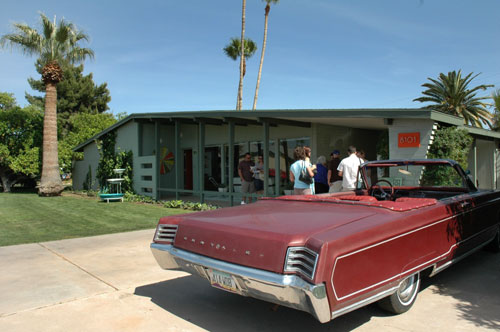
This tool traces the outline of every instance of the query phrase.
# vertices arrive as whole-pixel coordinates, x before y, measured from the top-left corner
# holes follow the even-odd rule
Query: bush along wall
[[[121,176],[124,180],[121,185],[122,192],[133,192],[133,155],[132,151],[121,151],[117,153],[115,151],[116,137],[116,132],[112,131],[104,135],[101,140],[96,143],[100,154],[100,159],[98,164],[96,177],[101,191],[107,190],[108,186],[107,179],[114,178],[118,176],[114,171],[114,169],[126,169]]]
[[[447,127],[438,129],[435,135],[435,138],[428,152],[428,159],[449,159],[457,161],[464,170],[467,170],[468,166],[468,157],[471,146],[473,142],[473,138],[468,134],[467,130],[454,127]],[[424,181],[428,181],[434,183],[439,183],[442,185],[453,185],[449,182],[453,177],[448,174],[451,170],[446,171],[442,169],[433,171],[429,170],[424,171]]]
[[[380,160],[385,160],[389,159],[389,134],[388,130],[384,130],[386,131],[381,132],[377,141],[376,147],[376,151],[377,155]]]
[[[468,167],[468,157],[471,146],[473,142],[473,138],[468,134],[467,130],[454,127],[446,127],[444,128],[439,128],[435,134],[435,138],[428,152],[428,158],[447,159],[451,159],[457,161],[465,171]]]

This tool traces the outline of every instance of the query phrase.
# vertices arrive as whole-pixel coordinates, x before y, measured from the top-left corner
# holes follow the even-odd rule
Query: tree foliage
[[[116,137],[116,131],[111,131],[102,136],[100,140],[97,143],[100,156],[96,175],[101,191],[104,191],[108,189],[107,179],[113,178],[117,177],[113,169],[126,169],[121,176],[124,180],[121,185],[122,192],[133,192],[133,155],[132,151],[121,151],[117,153],[115,151]]]
[[[246,73],[246,59],[252,57],[257,50],[257,46],[255,42],[249,38],[245,38],[243,42],[243,36],[241,39],[235,38],[231,38],[229,44],[224,47],[223,50],[226,55],[233,60],[240,59],[240,79],[238,89],[237,101],[236,110],[242,110],[242,97],[243,79]],[[242,48],[242,41],[244,46]],[[244,34],[242,31],[242,37]]]
[[[72,168],[72,160],[80,160],[84,157],[82,152],[74,152],[72,149],[110,126],[117,121],[111,113],[90,114],[88,113],[78,113],[73,115],[68,119],[68,124],[72,129],[63,137],[59,140],[59,164],[63,172],[70,173]]]
[[[454,127],[449,127],[445,128],[440,128],[436,133],[435,138],[428,152],[428,158],[433,159],[449,159],[457,161],[465,171],[468,167],[468,155],[473,139],[468,133],[467,130]],[[449,185],[454,185],[451,181],[455,178],[452,176],[454,171],[450,168],[443,168],[430,168],[425,171],[423,175],[423,183],[438,183],[444,186]]]
[[[0,110],[7,110],[16,107],[16,101],[12,93],[10,93],[0,92]]]
[[[378,156],[379,155],[381,160],[385,160],[389,159],[389,134],[388,130],[386,130],[381,132],[377,141],[376,146],[376,152]]]
[[[68,63],[79,63],[88,58],[93,58],[94,54],[91,49],[79,47],[82,41],[89,41],[89,36],[77,29],[75,25],[62,19],[57,24],[55,16],[53,22],[44,14],[40,12],[40,22],[41,28],[40,32],[33,28],[23,23],[12,23],[15,33],[3,35],[0,41],[1,46],[8,44],[12,47],[19,48],[25,55],[32,56],[38,56],[43,66],[55,62],[61,65]]]
[[[241,43],[240,39],[236,38],[231,38],[230,43],[223,48],[224,53],[230,58],[235,61],[241,57]],[[244,48],[243,71],[243,76],[247,75],[246,74],[246,59],[253,56],[257,50],[257,46],[255,42],[249,38],[246,38],[244,44]]]
[[[3,35],[0,40],[0,46],[8,45],[21,51],[26,55],[36,55],[42,67],[41,73],[45,88],[46,100],[44,110],[42,173],[39,187],[39,196],[58,196],[64,188],[60,176],[60,171],[58,163],[57,111],[57,93],[56,86],[63,78],[62,66],[79,63],[88,58],[93,58],[94,54],[91,49],[81,47],[81,42],[89,40],[88,36],[71,23],[62,19],[57,22],[55,16],[53,22],[44,14],[40,12],[40,31],[23,23],[13,23],[14,33]]]
[[[32,180],[39,175],[41,165],[40,150],[42,139],[43,116],[40,110],[32,106],[21,108],[17,106],[15,100],[10,93],[0,93],[0,178],[4,192],[10,192],[12,186],[22,181]]]
[[[464,123],[481,128],[483,124],[492,127],[492,116],[486,107],[490,105],[482,101],[491,97],[477,97],[477,91],[484,90],[494,85],[481,85],[474,87],[469,87],[472,80],[478,76],[471,73],[462,78],[461,70],[449,72],[447,75],[441,72],[438,79],[427,78],[432,83],[425,83],[421,86],[428,89],[421,93],[425,96],[414,99],[414,101],[425,102],[431,102],[426,108],[461,117],[464,119]]]
[[[108,104],[111,99],[109,91],[106,83],[99,85],[94,83],[92,73],[83,76],[83,65],[75,66],[66,65],[63,69],[64,80],[57,84],[57,88],[58,138],[59,142],[58,147],[59,165],[64,173],[71,173],[72,159],[80,160],[82,157],[81,153],[73,152],[72,149],[106,128],[112,125],[116,120],[111,113],[105,113],[109,109]],[[43,108],[45,101],[45,97],[26,94],[26,98],[30,104]],[[30,77],[28,81],[32,89],[41,92],[45,91],[45,85],[43,80],[36,80]],[[41,61],[37,61],[36,68],[39,73],[42,69]]]
[[[223,48],[224,53],[230,58],[235,61],[240,58],[241,54],[241,43],[240,39],[236,38],[231,38],[229,44]],[[245,38],[244,49],[245,58],[249,58],[254,55],[257,49],[257,46],[255,42],[249,38]]]
[[[494,113],[494,126],[495,130],[500,131],[500,89],[497,89],[497,90],[493,92],[492,97],[493,101]]]
[[[111,101],[110,93],[107,87],[107,82],[99,85],[94,83],[92,73],[83,76],[83,65],[77,66],[64,66],[63,73],[64,80],[57,84],[57,97],[58,131],[60,139],[73,129],[70,119],[75,113],[83,113],[94,114],[103,113],[109,109],[108,103]],[[42,93],[45,92],[45,85],[43,81],[31,78],[27,79],[32,89]],[[42,107],[45,103],[45,97],[26,94],[26,98],[30,104],[36,105]],[[40,61],[37,61],[36,68],[39,73],[43,70]]]

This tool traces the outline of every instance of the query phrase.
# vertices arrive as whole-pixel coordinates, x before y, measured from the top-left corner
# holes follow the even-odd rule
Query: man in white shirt
[[[344,158],[340,163],[337,169],[339,174],[342,178],[342,191],[350,191],[355,190],[357,176],[359,167],[361,163],[360,158],[356,154],[356,148],[353,146],[348,146],[348,157]]]

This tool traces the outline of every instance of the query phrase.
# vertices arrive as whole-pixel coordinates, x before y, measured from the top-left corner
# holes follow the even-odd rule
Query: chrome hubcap
[[[398,297],[402,304],[406,305],[410,303],[411,303],[412,300],[415,294],[416,290],[418,286],[417,276],[416,275],[412,275],[407,278],[403,281],[401,283],[397,292]]]

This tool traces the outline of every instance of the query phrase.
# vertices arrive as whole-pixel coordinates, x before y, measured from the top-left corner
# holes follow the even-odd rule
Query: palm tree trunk
[[[39,188],[39,196],[56,196],[60,194],[64,188],[60,177],[60,173],[58,161],[57,119],[57,95],[56,84],[52,82],[46,82],[46,94],[44,118],[43,139],[42,169],[41,182]]]
[[[241,46],[240,67],[240,77],[238,91],[237,104],[236,109],[241,111],[242,107],[242,91],[243,87],[244,59],[245,56],[244,51],[244,45],[245,23],[246,0],[242,0],[242,19],[241,40]]]
[[[262,70],[265,52],[267,40],[268,22],[268,17],[270,9],[270,7],[269,2],[266,6],[265,11],[265,21],[264,32],[263,43],[259,68],[258,73],[256,88],[254,97],[253,110],[256,110],[258,95],[259,89]]]

